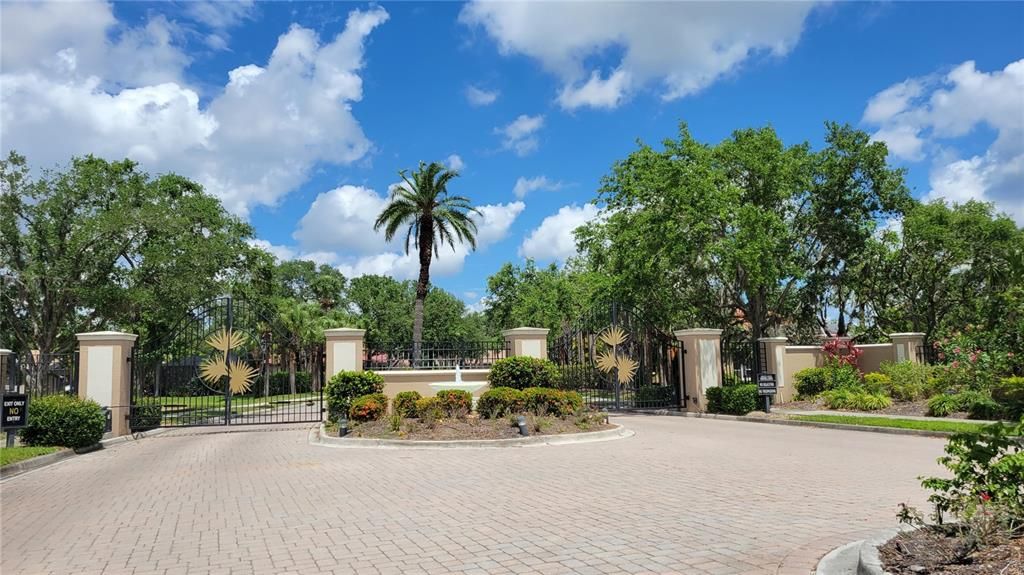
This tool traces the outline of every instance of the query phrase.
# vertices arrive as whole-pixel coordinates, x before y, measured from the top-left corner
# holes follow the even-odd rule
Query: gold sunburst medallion
[[[231,350],[241,346],[245,343],[246,337],[243,333],[235,332],[231,330],[222,329],[208,336],[206,343],[218,352],[217,356],[204,360],[200,366],[200,377],[211,385],[219,385],[224,378],[228,378],[228,387],[232,393],[243,393],[249,390],[258,375],[258,370],[240,360],[228,361],[228,354]]]

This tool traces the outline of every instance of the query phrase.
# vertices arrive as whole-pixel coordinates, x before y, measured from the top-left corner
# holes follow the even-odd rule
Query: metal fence
[[[725,385],[755,383],[759,373],[767,370],[767,364],[766,347],[763,342],[755,342],[748,338],[737,337],[733,338],[722,338],[720,348],[720,352],[722,371],[722,380]]]
[[[24,393],[34,398],[58,394],[77,395],[79,379],[79,352],[56,354],[41,354],[29,353],[18,356],[8,355],[3,358],[4,365],[0,369],[4,376],[4,391],[11,393]]]
[[[510,356],[507,341],[471,341],[467,342],[447,343],[424,342],[419,345],[418,354],[415,344],[409,343],[368,345],[364,347],[363,368],[367,370],[378,371],[412,369],[454,369],[457,365],[464,369],[490,368],[496,361]]]
[[[938,351],[933,345],[920,345],[916,347],[916,358],[919,363],[930,365],[936,365],[940,363],[938,357]]]

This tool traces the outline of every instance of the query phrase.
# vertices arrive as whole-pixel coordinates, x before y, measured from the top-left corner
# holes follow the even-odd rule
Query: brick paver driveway
[[[866,531],[893,526],[895,505],[903,500],[924,505],[916,476],[934,472],[943,442],[937,439],[669,417],[630,416],[615,419],[636,430],[636,437],[612,442],[517,449],[445,450],[350,450],[308,445],[306,428],[222,433],[182,430],[129,443],[7,480],[1,485],[3,575],[22,573],[361,573],[807,573],[825,551]]]

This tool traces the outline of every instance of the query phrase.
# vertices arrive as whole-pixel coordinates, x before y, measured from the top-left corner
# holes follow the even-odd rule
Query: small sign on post
[[[761,373],[758,378],[758,395],[764,398],[764,409],[766,413],[770,413],[770,408],[772,397],[777,393],[777,384],[776,375],[772,373]]]
[[[27,394],[4,394],[2,397],[2,411],[0,411],[0,428],[7,433],[6,447],[12,447],[14,443],[14,439],[15,429],[21,428],[27,426],[28,404],[29,400]]]

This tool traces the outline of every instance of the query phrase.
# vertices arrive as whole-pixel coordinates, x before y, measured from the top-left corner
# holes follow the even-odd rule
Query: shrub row
[[[708,388],[705,393],[707,404],[707,411],[713,413],[719,413],[737,415],[744,415],[758,408],[758,388],[756,384],[742,384]]]
[[[30,446],[55,446],[75,448],[87,447],[98,443],[104,434],[106,423],[106,417],[101,407],[95,401],[78,399],[78,397],[60,394],[42,397],[30,401],[27,426],[21,430],[21,438],[23,443]]]
[[[557,388],[560,384],[560,377],[558,368],[549,360],[523,356],[516,356],[498,360],[493,365],[488,375],[488,382],[492,388],[505,387],[520,390],[536,387],[551,388]]]
[[[579,393],[572,391],[535,387],[521,390],[505,387],[495,387],[482,394],[478,402],[477,409],[482,416],[489,418],[498,418],[508,415],[525,412],[529,412],[540,415],[568,416],[578,413],[583,407],[583,400]]]

